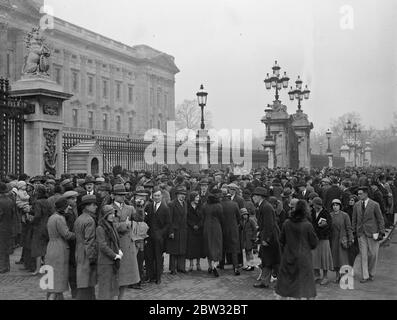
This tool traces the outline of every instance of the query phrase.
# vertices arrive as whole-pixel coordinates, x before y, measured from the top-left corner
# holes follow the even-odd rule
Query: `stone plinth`
[[[292,127],[298,137],[298,147],[299,167],[309,169],[311,168],[311,158],[310,137],[310,133],[313,128],[313,124],[309,122],[307,114],[306,116],[300,109],[294,114],[292,116]]]
[[[201,169],[208,169],[209,167],[209,148],[211,144],[210,138],[209,137],[208,130],[200,130],[198,131],[197,142],[199,150],[199,164]]]
[[[12,85],[11,96],[20,98],[35,106],[35,114],[27,115],[24,130],[24,147],[25,171],[29,176],[42,175],[48,172],[59,177],[63,171],[62,141],[63,127],[63,102],[71,98],[73,95],[64,92],[62,88],[53,81],[46,77],[35,76],[23,77],[23,78]]]

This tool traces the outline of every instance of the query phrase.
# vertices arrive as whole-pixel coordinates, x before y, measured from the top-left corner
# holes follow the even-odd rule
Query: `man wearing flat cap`
[[[96,231],[96,220],[97,200],[95,195],[86,195],[82,197],[80,205],[82,210],[82,214],[77,219],[74,225],[74,230],[76,237],[76,257],[77,279],[77,300],[95,300],[95,287],[97,280],[97,254]]]
[[[171,226],[169,232],[169,238],[167,241],[167,251],[170,255],[170,270],[172,275],[174,275],[178,272],[182,273],[186,273],[185,266],[185,258],[187,243],[187,208],[186,199],[187,191],[185,187],[179,186],[175,191],[176,199],[172,201],[169,205],[170,214],[171,222]]]
[[[261,264],[262,270],[260,282],[254,285],[255,288],[269,288],[272,274],[277,273],[281,258],[281,251],[279,241],[279,234],[280,232],[277,223],[276,214],[273,208],[266,199],[268,197],[268,193],[266,189],[259,187],[253,193],[253,200],[258,208],[258,236],[260,244],[259,256],[262,262]]]

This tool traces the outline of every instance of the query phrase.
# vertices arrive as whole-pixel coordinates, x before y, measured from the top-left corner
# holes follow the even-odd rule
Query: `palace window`
[[[103,98],[107,99],[108,97],[108,82],[107,80],[103,80]]]
[[[106,131],[108,130],[108,114],[104,114],[103,117],[103,130]]]
[[[61,68],[57,67],[56,69],[55,67],[55,80],[57,84],[61,85]]]
[[[89,96],[93,96],[94,90],[94,77],[92,76],[88,76],[88,94]]]
[[[133,104],[134,94],[134,88],[133,86],[129,86],[128,89],[128,100],[129,104]]]
[[[89,129],[93,129],[94,127],[94,113],[91,111],[89,111],[88,114],[88,121]]]
[[[117,82],[116,85],[116,98],[119,102],[121,99],[121,83]]]
[[[76,93],[78,92],[78,73],[76,72],[72,72],[72,90],[75,94]]]
[[[116,118],[116,128],[117,132],[120,132],[121,130],[121,116],[118,115]]]
[[[168,104],[168,97],[166,92],[164,95],[164,108],[167,108]]]
[[[76,127],[74,128],[78,127],[78,111],[77,109],[73,109],[72,113],[73,123],[73,127]]]
[[[131,133],[132,135],[133,131],[133,118],[131,117],[130,116],[128,124],[129,126],[129,133]]]

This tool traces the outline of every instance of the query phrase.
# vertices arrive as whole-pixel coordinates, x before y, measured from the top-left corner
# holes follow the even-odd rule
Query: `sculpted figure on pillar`
[[[41,36],[40,28],[33,28],[31,32],[27,36],[25,40],[26,47],[27,51],[25,58],[25,62],[23,68],[22,75],[39,75],[48,77],[50,76],[49,71],[50,64],[49,63],[49,59],[51,55],[51,51],[49,47],[45,41],[45,38]]]

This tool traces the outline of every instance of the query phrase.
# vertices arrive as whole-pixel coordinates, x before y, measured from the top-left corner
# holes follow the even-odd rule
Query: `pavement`
[[[166,270],[160,285],[150,284],[145,285],[142,290],[129,289],[126,294],[126,300],[233,300],[273,300],[277,298],[273,291],[269,289],[257,289],[253,287],[260,270],[249,272],[242,271],[241,276],[235,276],[230,266],[220,273],[220,278],[215,278],[207,273],[207,265],[206,260],[202,260],[202,272],[193,271],[187,274],[170,275],[168,271],[168,255],[165,255],[165,262]],[[354,277],[354,290],[345,290],[340,288],[339,284],[331,283],[326,286],[317,286],[317,300],[397,300],[397,233],[393,232],[389,239],[380,248],[377,274],[374,281],[361,285],[359,275]],[[11,272],[0,276],[0,300],[45,300],[46,294],[39,288],[40,276],[32,276],[24,271],[19,270],[20,266],[15,264],[21,253],[21,249],[17,249],[11,257]],[[65,293],[65,300],[71,300],[70,293]],[[332,271],[329,278],[334,280],[335,275]],[[259,264],[259,260],[255,261]]]

